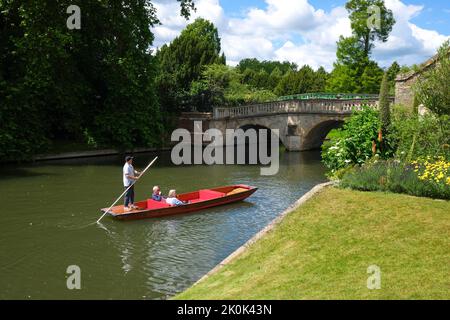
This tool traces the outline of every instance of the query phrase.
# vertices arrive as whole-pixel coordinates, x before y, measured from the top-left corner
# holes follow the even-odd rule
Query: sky
[[[153,2],[157,10],[157,15],[162,24],[151,28],[155,34],[154,49],[166,43],[170,43],[182,30],[186,25],[193,22],[198,16],[207,19],[217,27],[228,65],[235,65],[243,58],[257,58],[261,60],[273,60],[294,62],[301,66],[307,64],[316,69],[320,66],[331,72],[335,59],[336,43],[340,35],[347,36],[351,35],[350,21],[345,6],[346,0],[194,0],[197,10],[192,15],[189,21],[180,16],[179,3],[175,0],[154,0]],[[387,67],[396,61],[401,65],[420,64],[435,54],[437,49],[445,40],[450,38],[450,0],[385,0],[386,7],[392,10],[396,21],[388,41],[384,43],[376,43],[372,56],[382,67]]]

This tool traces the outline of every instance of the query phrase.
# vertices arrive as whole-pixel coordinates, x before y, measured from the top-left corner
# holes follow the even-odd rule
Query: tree
[[[200,79],[204,67],[213,64],[225,64],[225,57],[221,52],[221,44],[217,29],[210,21],[200,18],[198,18],[184,29],[178,37],[174,39],[170,45],[164,45],[157,53],[157,57],[160,64],[160,74],[157,80],[159,89],[161,102],[165,109],[166,113],[176,112],[191,109],[192,103],[189,93],[193,82]]]
[[[311,89],[311,92],[324,92],[325,90],[327,80],[329,76],[329,75],[323,67],[321,66],[315,73],[313,83],[313,85]]]
[[[384,0],[349,0],[345,6],[349,14],[353,36],[356,38],[366,57],[369,57],[371,51],[374,47],[374,41],[386,42],[395,22],[392,11],[386,8],[385,5]],[[376,15],[379,13],[379,17]]]
[[[66,140],[80,142],[86,137],[108,147],[113,146],[121,149],[130,147],[158,145],[161,129],[159,125],[160,113],[155,90],[156,62],[149,49],[153,41],[153,35],[149,28],[158,22],[152,2],[148,0],[127,2],[126,6],[114,1],[83,1],[82,12],[83,20],[81,30],[69,30],[66,25],[67,0],[48,0],[25,2],[16,0],[0,1],[0,122],[0,160],[18,160],[30,157],[38,152],[45,152],[54,140]],[[183,14],[187,17],[192,7],[192,0],[180,0]]]
[[[281,79],[283,75],[282,71],[277,67],[271,72],[271,73],[268,80],[268,84],[269,88],[273,91],[276,87]]]
[[[287,73],[289,71],[296,71],[298,67],[295,63],[293,63],[286,61],[282,62],[278,61],[262,61],[262,62],[255,58],[250,58],[252,59],[247,58],[240,61],[236,68],[242,73],[247,69],[249,69],[258,72],[263,68],[268,74],[272,73],[274,69],[278,68],[283,74]]]
[[[401,67],[399,65],[395,60],[388,69],[387,72],[388,81],[392,83],[393,82],[395,81],[396,77],[399,73],[401,71]]]
[[[202,75],[202,79],[193,83],[191,87],[191,94],[198,99],[203,99],[205,108],[198,111],[211,111],[210,107],[219,106],[235,106],[243,104],[264,102],[268,101],[272,101],[277,98],[270,90],[262,89],[258,89],[242,82],[243,76],[238,69],[224,65],[217,64],[206,66]]]
[[[335,63],[332,71],[327,81],[326,86],[326,92],[333,93],[353,93],[358,91],[357,74],[357,70],[353,69],[349,66],[342,64]]]
[[[337,43],[336,61],[334,65],[334,69],[327,83],[327,91],[338,92],[361,93],[375,93],[379,92],[379,87],[383,72],[375,62],[370,60],[370,54],[374,46],[376,40],[383,42],[387,41],[389,35],[395,22],[393,15],[391,10],[386,9],[383,0],[351,0],[346,3],[346,8],[349,13],[350,17],[352,32],[352,36],[345,38],[342,35]],[[372,14],[379,9],[380,16],[373,21]]]
[[[262,69],[256,74],[256,76],[254,80],[254,87],[260,89],[271,89],[269,85],[269,79],[270,75],[269,74],[266,70]]]
[[[191,85],[191,89],[190,94],[193,100],[193,105],[199,106],[197,110],[200,111],[211,111],[211,107],[223,106],[227,104],[225,96],[225,92],[233,80],[239,82],[238,78],[239,78],[234,68],[221,64],[211,64],[213,65],[206,66],[202,74],[201,80],[193,81]]]
[[[373,61],[370,61],[365,65],[363,73],[360,78],[360,83],[356,93],[364,93],[375,94],[379,93],[380,89],[380,85],[383,77],[383,70],[379,67],[377,63]]]
[[[275,89],[274,93],[279,96],[284,95],[289,95],[306,93],[316,91],[318,82],[317,75],[311,67],[307,65],[305,65],[297,71],[290,71],[283,76]]]
[[[297,87],[296,83],[297,81],[296,76],[296,72],[292,71],[288,71],[281,79],[278,84],[274,91],[274,93],[278,96],[290,95],[294,94],[299,93]]]
[[[449,84],[450,74],[450,41],[448,40],[438,49],[437,60],[434,66],[430,69],[422,72],[414,88],[418,101],[430,110],[438,115],[450,115],[450,88]]]
[[[392,95],[396,94],[395,93],[395,80],[398,74],[400,73],[401,69],[400,65],[399,65],[395,60],[389,68],[388,67],[387,73],[389,85],[389,93]]]
[[[383,135],[386,135],[389,129],[390,125],[390,111],[389,90],[388,73],[386,72],[383,77],[379,96],[379,102],[380,118],[381,128]]]

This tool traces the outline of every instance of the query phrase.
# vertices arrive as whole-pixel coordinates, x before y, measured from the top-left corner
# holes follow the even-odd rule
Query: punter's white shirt
[[[123,168],[123,183],[125,187],[126,187],[130,186],[133,182],[133,180],[126,177],[126,175],[133,176],[134,176],[134,170],[133,166],[126,162]]]

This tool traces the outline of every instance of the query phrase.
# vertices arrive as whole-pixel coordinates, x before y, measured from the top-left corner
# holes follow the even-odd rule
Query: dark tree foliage
[[[395,61],[394,61],[391,66],[390,66],[386,72],[387,72],[387,76],[389,87],[389,93],[390,95],[394,95],[395,93],[395,80],[398,74],[400,73],[401,69],[400,65]]]
[[[380,117],[381,129],[384,135],[388,132],[390,125],[390,111],[389,90],[389,86],[388,73],[386,72],[383,77],[379,96],[379,103]]]
[[[298,70],[297,64],[285,61],[284,62],[274,61],[261,61],[255,58],[251,59],[242,59],[235,69],[242,75],[242,83],[248,85],[256,89],[267,90],[272,92],[279,96],[303,93],[308,92],[321,92],[325,91],[325,86],[328,74],[322,66],[316,72],[310,66],[304,66]]]
[[[157,52],[157,56],[160,66],[160,74],[157,79],[158,89],[163,110],[167,115],[181,111],[189,111],[197,107],[192,105],[193,102],[189,94],[192,83],[200,79],[204,67],[213,64],[225,64],[225,57],[221,52],[221,44],[217,29],[212,23],[202,18],[198,18],[191,24],[186,27],[177,38],[176,37],[170,45],[165,45]]]
[[[276,95],[280,96],[297,94],[317,92],[324,92],[326,80],[328,76],[327,72],[322,67],[315,71],[309,66],[305,65],[297,71],[290,71],[282,77],[274,91]]]
[[[260,61],[255,58],[248,58],[240,61],[236,68],[243,76],[243,83],[257,89],[273,91],[274,92],[280,81],[288,72],[293,72],[297,71],[298,66],[294,63],[286,61],[282,62],[278,61]]]
[[[389,68],[388,67],[387,73],[388,81],[392,83],[393,82],[395,81],[397,75],[400,73],[401,69],[400,65],[399,65],[395,60]]]
[[[295,63],[293,63],[286,61],[282,62],[276,61],[260,61],[255,58],[248,58],[240,61],[237,67],[242,74],[247,68],[256,72],[260,72],[262,68],[264,70],[270,75],[275,69],[279,69],[283,75],[289,71],[296,71],[298,67]]]
[[[81,30],[68,30],[66,23],[69,14],[65,13],[72,1],[54,0],[29,1],[9,0],[0,2],[0,123],[0,160],[15,160],[26,159],[37,153],[45,152],[54,140],[83,141],[86,137],[100,145],[122,148],[156,145],[160,142],[160,115],[154,83],[156,72],[155,59],[148,50],[154,39],[149,27],[158,22],[151,1],[146,0],[108,1],[84,1],[79,4],[81,11]],[[182,0],[182,13],[187,16],[192,6],[192,0]]]

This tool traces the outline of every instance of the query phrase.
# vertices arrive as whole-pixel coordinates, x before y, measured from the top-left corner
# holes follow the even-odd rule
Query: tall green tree
[[[358,89],[356,93],[367,93],[374,94],[379,93],[382,80],[383,76],[383,69],[379,67],[375,61],[370,60],[365,66],[363,73],[361,76],[359,85]]]
[[[383,72],[379,66],[374,61],[370,60],[370,55],[376,41],[386,42],[395,22],[392,11],[386,8],[383,0],[351,0],[346,3],[346,8],[349,13],[352,30],[352,36],[346,38],[341,36],[337,44],[336,61],[334,65],[334,69],[327,83],[327,91],[334,92],[365,93],[378,93]]]
[[[160,66],[160,75],[157,80],[161,103],[166,112],[170,113],[182,111],[191,110],[192,102],[189,94],[192,83],[200,79],[204,67],[213,64],[225,64],[225,56],[221,52],[221,44],[217,29],[210,21],[201,18],[198,18],[184,29],[179,36],[174,39],[170,45],[165,45],[157,52],[157,56]]]
[[[395,93],[395,80],[398,74],[400,73],[401,69],[400,65],[395,61],[391,64],[391,65],[386,72],[387,72],[387,74],[389,85],[389,94],[394,95]]]
[[[329,74],[321,65],[315,73],[312,87],[310,88],[311,92],[324,92],[326,87],[326,83],[329,77]]]
[[[281,79],[283,75],[282,71],[277,67],[270,73],[268,84],[269,88],[273,91],[276,87]]]
[[[371,51],[374,47],[374,42],[377,40],[382,42],[386,42],[395,22],[393,15],[392,10],[386,8],[384,0],[349,0],[345,6],[349,14],[353,36],[357,39],[362,49],[365,56],[369,56]]]
[[[325,88],[324,87],[325,82],[328,75],[324,69],[320,68],[315,72],[310,66],[306,65],[296,71],[290,71],[283,76],[275,89],[274,93],[279,96],[288,95],[307,93],[316,92],[323,92]]]
[[[381,129],[384,135],[388,132],[390,125],[391,121],[390,116],[390,111],[389,92],[389,88],[388,73],[386,72],[383,77],[379,96],[379,103],[380,117]]]

